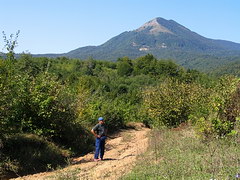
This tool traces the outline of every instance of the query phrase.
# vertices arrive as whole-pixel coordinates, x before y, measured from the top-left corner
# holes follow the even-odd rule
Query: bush
[[[124,113],[123,109],[119,106],[119,101],[115,100],[102,100],[104,99],[96,96],[91,99],[86,106],[84,111],[80,113],[83,115],[81,116],[80,116],[78,121],[80,122],[83,127],[90,130],[94,125],[98,123],[97,119],[99,118],[97,117],[102,117],[106,120],[106,124],[108,127],[110,133],[120,129],[124,127],[125,120],[124,119]]]
[[[33,83],[30,96],[31,98],[31,109],[33,113],[30,117],[25,130],[50,138],[59,144],[67,148],[70,148],[74,153],[79,154],[90,151],[91,147],[86,144],[90,144],[91,140],[88,132],[82,128],[80,124],[77,120],[78,115],[77,108],[78,97],[74,94],[67,88],[58,82],[52,77],[48,75],[39,76]]]
[[[104,112],[103,110],[103,116],[105,117],[107,126],[108,128],[108,132],[111,133],[112,133],[124,127],[124,121],[123,114],[119,111],[118,111],[115,109],[109,109]]]
[[[151,125],[154,127],[159,127],[163,126],[172,127],[176,127],[180,124],[184,122],[188,121],[188,118],[192,111],[194,107],[193,105],[200,99],[199,91],[200,93],[202,89],[200,85],[194,84],[190,84],[182,83],[178,81],[170,79],[168,79],[156,87],[150,87],[143,91],[144,105],[144,111],[149,115],[152,120]]]
[[[220,79],[217,85],[213,89],[209,90],[208,96],[205,97],[205,101],[202,101],[202,107],[197,109],[193,114],[192,112],[191,118],[196,124],[196,129],[200,136],[207,137],[214,137],[225,136],[234,133],[234,129],[236,124],[237,119],[240,115],[240,97],[239,82],[236,78],[232,77],[225,77]]]
[[[22,124],[21,120],[24,115],[27,111],[28,110],[28,106],[26,105],[26,101],[28,101],[28,97],[29,91],[28,92],[29,83],[28,76],[26,75],[17,74],[14,72],[14,68],[13,64],[8,61],[0,61],[0,90],[1,94],[0,103],[0,136],[5,134],[14,133],[21,131]]]

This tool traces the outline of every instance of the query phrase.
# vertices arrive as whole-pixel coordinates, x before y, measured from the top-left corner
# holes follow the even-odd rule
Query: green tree
[[[6,48],[8,52],[7,55],[7,59],[10,60],[15,60],[14,53],[15,55],[14,50],[17,47],[18,43],[17,41],[20,31],[18,30],[15,35],[15,38],[13,34],[11,34],[9,40],[7,37],[4,31],[2,32],[3,34],[3,36],[5,44],[4,48]]]
[[[168,61],[164,60],[160,60],[158,61],[157,61],[155,66],[156,70],[156,74],[159,75],[174,77],[178,77],[182,76],[182,75],[184,72],[184,68],[169,60]]]
[[[197,84],[191,84],[183,83],[175,79],[167,79],[158,86],[154,87],[150,87],[143,91],[144,105],[144,109],[149,116],[154,120],[151,125],[155,127],[167,126],[168,127],[176,127],[180,124],[188,121],[189,116],[193,110],[194,104],[200,100],[200,95],[202,91],[203,93],[203,88]]]
[[[132,59],[130,59],[127,57],[122,57],[124,58],[120,58],[118,59],[117,68],[118,75],[123,76],[130,76],[132,74],[133,70],[133,64],[131,60]]]
[[[234,132],[235,124],[236,126],[237,119],[240,115],[240,108],[239,101],[240,103],[239,88],[239,80],[234,77],[227,76],[220,79],[215,87],[208,90],[209,93],[205,96],[205,100],[202,104],[201,108],[196,109],[195,113],[193,113],[191,118],[193,119],[195,123],[197,128],[197,132],[204,137],[212,137],[225,136]]]
[[[156,73],[156,68],[157,60],[153,55],[149,54],[146,54],[148,55],[135,59],[137,60],[133,61],[134,65],[134,73],[135,75],[144,74],[151,74],[155,75]]]

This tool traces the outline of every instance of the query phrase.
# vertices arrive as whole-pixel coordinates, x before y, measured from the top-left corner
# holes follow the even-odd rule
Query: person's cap
[[[99,121],[103,121],[105,119],[103,117],[99,117],[98,120]]]

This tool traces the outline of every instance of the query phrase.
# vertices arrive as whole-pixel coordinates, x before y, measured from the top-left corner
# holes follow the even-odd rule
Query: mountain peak
[[[167,28],[159,23],[161,20],[165,20],[166,21],[165,19],[161,18],[156,18],[152,20],[147,22],[148,23],[143,24],[140,28],[136,29],[135,31],[139,32],[144,31],[149,33],[152,34],[156,35],[160,33],[166,33],[175,34],[172,32]]]
[[[159,17],[149,21],[139,28],[132,31],[127,31],[120,34],[112,38],[103,44],[98,46],[90,47],[84,47],[76,49],[65,54],[62,56],[67,56],[73,58],[87,59],[90,57],[97,59],[115,60],[120,57],[128,56],[130,58],[136,58],[142,56],[146,54],[153,54],[156,58],[173,59],[182,63],[191,66],[199,60],[200,55],[209,56],[223,56],[234,55],[239,56],[240,52],[240,44],[224,41],[218,41],[208,38],[206,38],[194,32],[173,20],[168,20]],[[190,61],[191,57],[194,61]]]

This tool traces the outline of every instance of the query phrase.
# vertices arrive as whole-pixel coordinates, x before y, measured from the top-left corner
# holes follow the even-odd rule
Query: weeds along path
[[[96,180],[100,179],[109,180],[114,180],[119,178],[130,171],[136,162],[137,156],[141,154],[147,150],[148,144],[148,134],[150,129],[146,128],[141,124],[134,124],[134,128],[125,129],[114,135],[113,137],[108,139],[106,143],[106,149],[104,158],[105,160],[97,162],[93,162],[93,153],[90,153],[82,157],[75,158],[72,160],[72,164],[65,168],[57,171],[41,173],[17,178],[19,180],[30,180],[34,179],[39,180],[64,179],[78,179]]]

